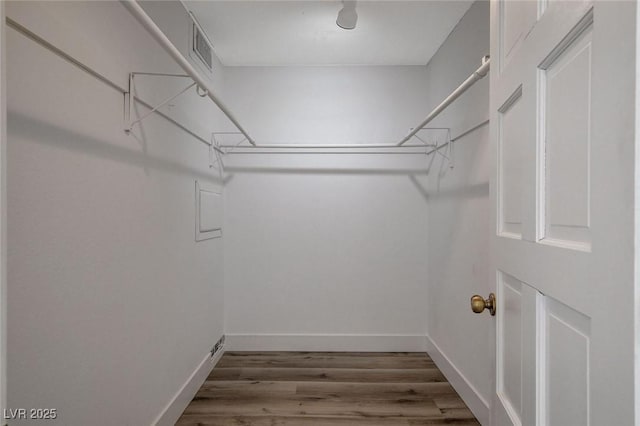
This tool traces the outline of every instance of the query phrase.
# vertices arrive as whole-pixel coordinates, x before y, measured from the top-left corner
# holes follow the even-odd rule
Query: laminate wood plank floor
[[[285,352],[226,352],[211,373],[179,420],[178,425],[234,426],[238,425],[257,426],[410,426],[433,425],[479,425],[474,416],[426,353]]]

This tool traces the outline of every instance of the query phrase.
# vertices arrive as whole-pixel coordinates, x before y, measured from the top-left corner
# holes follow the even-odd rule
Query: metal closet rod
[[[488,74],[490,67],[490,59],[488,55],[482,58],[482,65],[474,72],[457,88],[435,108],[430,112],[428,116],[397,144],[397,146],[401,146],[408,141],[430,122],[448,106],[473,85]]]
[[[299,149],[321,148],[334,149],[348,149],[371,148],[386,148],[384,149],[398,148],[398,146],[391,144],[261,144],[254,147],[264,149],[286,149],[290,148]],[[234,148],[252,148],[245,145],[245,146],[229,144],[222,144],[218,147],[227,149]],[[413,144],[411,145],[405,145],[401,148],[422,148],[429,147],[426,145],[421,145]]]
[[[416,154],[421,155],[425,155],[429,149],[435,147],[435,145],[407,145],[400,147],[389,145],[353,144],[337,146],[335,145],[306,145],[294,144],[272,145],[263,145],[261,144],[255,147],[251,146],[223,145],[218,146],[223,149],[225,155],[248,154],[332,154],[340,155],[355,154],[374,154],[393,155],[398,154],[411,155]]]
[[[426,144],[414,144],[401,146],[384,144],[342,144],[324,145],[302,144],[272,144],[253,146],[246,146],[235,144],[221,144],[217,147],[228,150],[223,154],[250,154],[255,152],[256,148],[263,149],[271,149],[274,151],[260,151],[260,154],[269,154],[298,153],[309,154],[313,153],[330,154],[424,154],[429,155],[447,146],[447,142],[438,146]],[[463,138],[491,122],[488,119],[466,130],[449,140],[451,143]],[[339,152],[333,151],[342,149],[353,150],[359,148],[384,148],[379,151]],[[431,130],[450,130],[447,128],[427,128]],[[238,134],[233,132],[222,132],[216,134]],[[326,151],[311,151],[322,147]],[[294,151],[282,151],[293,147]]]
[[[226,116],[245,137],[250,144],[256,146],[255,142],[248,134],[225,104],[216,96],[210,84],[200,74],[173,44],[143,9],[136,0],[121,0],[122,3],[150,34],[192,79],[196,82],[199,87],[207,92],[207,96],[215,103]]]

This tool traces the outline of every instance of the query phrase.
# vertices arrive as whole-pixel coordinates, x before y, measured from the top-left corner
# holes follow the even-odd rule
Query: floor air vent
[[[223,347],[225,339],[225,337],[224,335],[216,342],[211,351],[211,355],[213,356]]]

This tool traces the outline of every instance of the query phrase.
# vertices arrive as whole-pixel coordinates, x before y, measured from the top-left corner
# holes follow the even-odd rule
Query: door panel
[[[523,166],[524,162],[522,145],[524,140],[519,136],[526,118],[520,100],[522,96],[522,87],[520,86],[509,97],[499,109],[499,163],[499,202],[500,220],[499,227],[501,235],[519,239],[522,237],[522,208]]]
[[[497,293],[495,387],[491,418],[494,425],[573,425],[636,424],[634,398],[636,338],[634,333],[636,296],[634,268],[636,111],[636,2],[536,1],[493,0],[492,4],[491,56],[498,61],[491,66],[491,137],[494,162],[491,195],[495,227],[491,243]]]
[[[504,406],[515,424],[522,424],[522,393],[523,359],[522,355],[523,337],[523,296],[522,291],[523,284],[513,277],[500,272],[499,277],[498,297],[501,301],[501,315],[498,319],[498,370],[497,392]]]
[[[545,303],[544,325],[542,338],[545,349],[544,359],[541,364],[544,380],[541,397],[544,398],[547,425],[563,425],[568,426],[589,425],[589,357],[590,331],[590,319],[584,315],[552,299],[547,297]]]
[[[536,345],[539,334],[541,294],[532,287],[510,275],[503,272],[498,272],[496,293],[500,304],[501,315],[497,316],[497,369],[496,394],[502,408],[503,424],[526,425],[535,424],[536,412],[535,397],[537,390],[535,377],[536,373]]]
[[[539,186],[541,230],[540,238],[543,242],[571,248],[590,250],[590,203],[589,199],[590,169],[591,86],[592,25],[588,26],[555,48],[539,67],[539,95],[540,150],[542,154],[540,175],[543,181]]]

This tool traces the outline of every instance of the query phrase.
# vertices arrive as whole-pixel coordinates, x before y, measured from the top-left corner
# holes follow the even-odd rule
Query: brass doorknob
[[[486,300],[480,295],[475,295],[471,297],[471,308],[474,313],[482,313],[486,309],[488,309],[491,315],[495,317],[496,309],[496,300],[495,296],[492,292]]]

